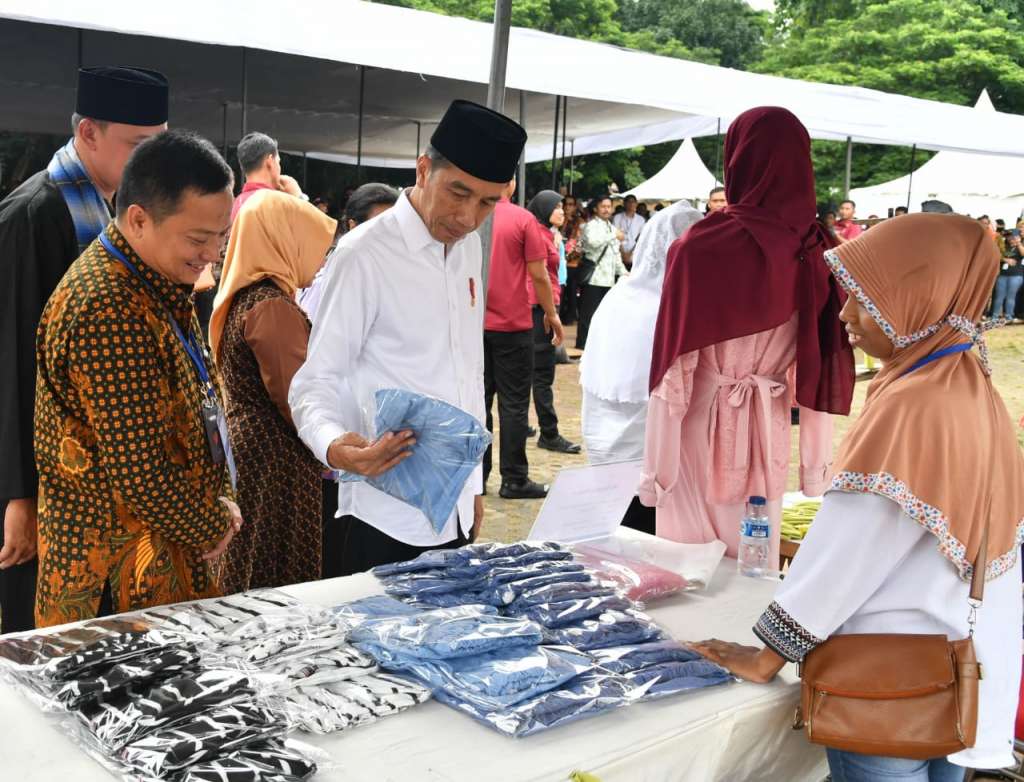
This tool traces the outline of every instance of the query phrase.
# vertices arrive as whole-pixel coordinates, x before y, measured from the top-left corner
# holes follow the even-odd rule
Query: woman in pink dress
[[[794,393],[800,408],[801,488],[807,495],[820,495],[827,487],[831,453],[831,414],[849,414],[854,378],[852,351],[838,317],[844,298],[823,260],[823,252],[835,244],[816,220],[815,188],[808,132],[794,115],[782,108],[764,107],[745,112],[731,126],[725,142],[725,179],[729,206],[704,218],[670,249],[654,344],[643,478],[639,493],[642,503],[657,508],[657,535],[681,542],[725,541],[729,556],[736,557],[745,500],[754,495],[767,497],[772,521],[771,561],[777,562],[781,508],[790,455],[790,402]]]

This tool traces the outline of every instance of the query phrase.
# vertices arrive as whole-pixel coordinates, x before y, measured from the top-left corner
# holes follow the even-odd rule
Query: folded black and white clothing
[[[141,615],[152,620],[165,630],[186,633],[193,633],[207,637],[215,637],[253,619],[278,614],[289,614],[301,605],[299,601],[275,589],[260,589],[216,599],[192,603],[170,605],[147,610]]]
[[[163,778],[173,771],[177,771],[201,762],[217,759],[247,745],[284,734],[288,726],[280,714],[264,707],[252,704],[241,703],[213,710],[172,727],[154,731],[125,746],[118,755],[118,759],[137,773]]]
[[[310,686],[351,679],[377,672],[378,668],[375,659],[347,643],[337,647],[285,660],[265,670],[269,673],[286,677],[290,686]]]
[[[317,763],[300,750],[294,747],[294,742],[272,739],[267,741],[256,743],[229,754],[225,757],[192,766],[176,778],[174,782],[301,782],[313,776],[318,769]]]
[[[353,679],[312,687],[300,687],[287,695],[287,708],[300,729],[315,733],[330,733],[365,724],[402,711],[424,702],[430,698],[430,691],[420,685],[400,677],[383,674],[371,674]]]

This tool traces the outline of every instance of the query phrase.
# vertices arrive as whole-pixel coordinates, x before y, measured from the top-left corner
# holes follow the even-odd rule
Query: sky
[[[749,5],[756,10],[761,11],[761,10],[770,11],[774,11],[774,0],[747,0]]]

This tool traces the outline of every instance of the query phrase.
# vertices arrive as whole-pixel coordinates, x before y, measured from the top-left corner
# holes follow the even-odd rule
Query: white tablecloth
[[[439,703],[431,702],[379,722],[339,734],[301,738],[328,751],[339,766],[316,777],[324,782],[417,782],[566,780],[575,769],[595,774],[602,782],[710,782],[719,780],[733,782],[820,782],[826,775],[824,753],[791,727],[799,690],[793,671],[789,668],[772,685],[734,684],[627,707],[520,740],[510,739]],[[81,782],[110,779],[109,774],[82,752],[48,718],[10,687],[0,683],[0,779],[23,782],[66,780]],[[736,576],[734,561],[724,560],[707,592],[683,594],[654,603],[648,611],[676,639],[693,640],[713,637],[754,643],[750,627],[771,598],[775,584]],[[331,605],[381,591],[380,586],[369,574],[287,587],[289,593],[307,602]]]

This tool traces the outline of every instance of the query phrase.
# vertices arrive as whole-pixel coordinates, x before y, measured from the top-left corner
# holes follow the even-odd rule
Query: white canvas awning
[[[485,102],[492,33],[491,24],[354,0],[308,0],[286,6],[265,0],[179,0],[171,7],[128,0],[85,3],[75,0],[3,0],[0,17],[0,128],[64,134],[73,103],[77,64],[132,64],[160,69],[172,83],[172,123],[193,128],[216,141],[237,141],[243,126],[275,135],[283,148],[353,163],[360,153],[366,165],[409,166],[450,100],[458,96]],[[816,138],[903,145],[1024,156],[1024,117],[991,112],[983,116],[971,109],[858,88],[812,83],[726,69],[513,27],[509,45],[506,114],[517,117],[519,91],[526,96],[527,160],[549,159],[563,147],[553,143],[555,94],[568,96],[567,153],[584,154],[723,132],[734,117],[754,105],[783,105],[796,113]],[[360,134],[360,68],[366,69]]]
[[[701,159],[691,139],[686,139],[661,170],[648,180],[623,194],[635,196],[638,200],[659,201],[674,201],[685,199],[695,202],[706,200],[711,190],[720,184]]]
[[[978,216],[983,214],[1015,222],[1024,209],[1024,158],[949,151],[940,151],[911,175],[877,185],[851,190],[850,198],[856,202],[858,216],[866,217],[872,214],[885,217],[889,208],[907,206],[916,212],[924,200],[936,199],[947,202],[958,212]],[[991,115],[995,111],[987,91],[983,91],[974,109],[979,115]]]

